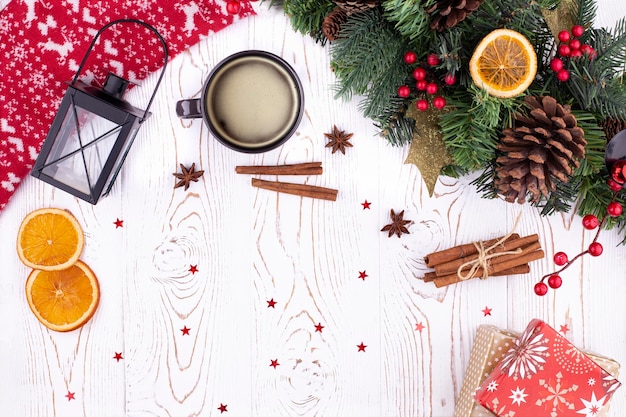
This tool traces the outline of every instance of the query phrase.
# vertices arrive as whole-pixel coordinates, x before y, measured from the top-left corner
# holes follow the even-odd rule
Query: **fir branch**
[[[449,74],[460,74],[458,81],[462,86],[467,86],[472,83],[471,79],[466,71],[462,71],[465,64],[470,58],[470,53],[463,41],[464,36],[461,30],[455,27],[439,34],[436,40],[434,52],[442,59],[442,66]]]
[[[485,90],[477,88],[474,84],[468,89],[473,95],[474,106],[471,110],[477,123],[483,124],[487,126],[495,128],[499,126],[508,127],[512,126],[516,115],[523,103],[523,98],[519,96],[515,98],[503,99],[489,95]]]
[[[385,120],[381,120],[374,125],[380,129],[380,135],[384,137],[392,146],[402,146],[411,142],[415,125],[415,119],[405,117],[404,112],[400,112]]]
[[[591,60],[584,57],[580,59],[570,60],[569,64],[570,78],[564,85],[580,107],[587,111],[601,114],[605,117],[611,117],[615,118],[626,119],[626,89],[619,79],[614,78],[614,69],[610,68],[606,65],[609,61]],[[626,47],[626,36],[623,40]]]
[[[577,209],[577,213],[581,216],[588,214],[593,214],[600,218],[605,216],[607,208],[613,197],[613,193],[606,184],[606,180],[608,176],[606,169],[599,173],[591,176],[585,177],[579,188],[579,199]],[[605,224],[605,229],[610,230],[617,226],[622,233],[626,227],[626,223],[625,214],[617,218],[609,217]],[[623,206],[626,204],[626,191],[623,190],[618,193],[615,200]],[[626,237],[622,242],[623,245],[626,241]]]
[[[331,64],[340,82],[336,89],[337,97],[349,99],[355,94],[365,94],[373,82],[394,63],[395,55],[391,57],[387,50],[388,42],[397,38],[389,24],[378,9],[373,9],[368,11],[352,15],[342,27],[342,36],[331,44]]]
[[[584,137],[587,142],[585,153],[585,158],[581,161],[581,165],[574,175],[586,176],[596,174],[602,170],[605,165],[604,156],[605,154],[606,140],[605,132],[598,123],[596,118],[592,114],[579,110],[572,110],[571,112],[576,118],[578,126],[582,128],[585,133]]]
[[[541,13],[541,9],[554,7],[558,0],[486,0],[481,4],[480,8],[467,17],[460,25],[469,42],[476,44],[488,33],[498,28],[509,28],[517,31],[532,39],[536,37],[536,31],[541,28],[545,27],[545,22]]]
[[[556,212],[568,212],[577,199],[579,188],[583,178],[574,176],[567,183],[553,178],[555,185],[555,190],[546,199],[532,204],[537,207],[542,207],[541,215],[550,215]]]
[[[397,93],[398,86],[403,85],[406,77],[406,71],[401,71],[404,66],[391,64],[386,71],[382,72],[372,83],[365,95],[364,99],[359,103],[358,108],[365,117],[378,121],[388,120],[389,118],[394,117],[404,104],[404,99],[400,98]],[[402,51],[396,51],[397,62],[401,62]]]
[[[268,8],[277,7],[284,7],[284,1],[282,0],[261,0],[260,3],[261,4],[268,2],[269,3]]]
[[[290,18],[291,24],[294,30],[303,34],[309,35],[322,45],[326,43],[326,39],[321,30],[322,22],[329,12],[333,10],[336,5],[330,0],[279,0],[277,1],[283,3],[283,8],[286,15]],[[277,0],[270,0],[270,7]]]
[[[377,74],[370,74],[374,78],[370,80],[370,84],[366,92],[363,100],[359,103],[358,108],[363,114],[363,115],[376,121],[385,121],[396,116],[406,101],[398,96],[398,87],[407,83],[407,76],[412,73],[411,67],[403,62],[403,56],[406,50],[406,44],[398,40],[393,40],[385,42],[381,40],[381,45],[384,44],[385,48],[375,51],[381,55],[376,59],[382,64]],[[363,58],[367,62],[367,56]]]
[[[578,17],[577,18],[578,24],[582,25],[585,29],[591,28],[596,18],[597,9],[597,5],[596,0],[579,0],[579,3],[577,13]],[[584,38],[580,41],[586,41]]]
[[[342,36],[331,44],[331,53],[332,65],[338,80],[335,90],[338,98],[350,99],[354,95],[364,96],[359,105],[359,109],[365,117],[372,119],[384,129],[390,129],[387,125],[394,126],[392,120],[400,112],[404,102],[397,94],[397,88],[405,83],[407,75],[411,73],[410,67],[402,61],[402,57],[408,45],[384,18],[380,10],[375,9],[349,17],[342,29]],[[411,134],[404,140],[394,136],[389,140],[392,144],[409,142],[411,138]],[[393,132],[399,132],[392,128]]]
[[[414,49],[421,52],[427,53],[427,49],[418,47],[428,42],[428,39],[432,38],[430,27],[430,15],[424,10],[434,4],[436,0],[384,0],[382,3],[385,18],[395,24],[395,28],[400,35],[408,39],[413,45]]]
[[[478,192],[482,198],[491,199],[498,198],[498,193],[494,181],[496,177],[496,173],[495,169],[496,167],[495,158],[489,162],[483,172],[469,184],[476,186]]]
[[[469,173],[469,172],[461,168],[460,166],[456,165],[446,165],[441,168],[440,175],[442,175],[454,178],[458,178]]]
[[[504,100],[489,96],[485,91],[472,85],[464,92],[458,92],[450,98],[449,103],[452,109],[451,111],[440,115],[440,125],[444,140],[448,147],[455,162],[461,169],[469,171],[484,168],[494,159],[494,155],[502,129],[502,125],[510,126],[515,113],[521,104],[519,99]]]
[[[614,75],[618,75],[624,71],[624,66],[626,63],[626,18],[621,18],[616,24],[613,30],[599,29],[590,32],[591,37],[590,42],[599,55],[593,60],[597,66],[615,71]]]

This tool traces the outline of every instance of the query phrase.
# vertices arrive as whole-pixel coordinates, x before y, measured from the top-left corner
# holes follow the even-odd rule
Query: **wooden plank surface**
[[[32,178],[27,178],[0,217],[0,316],[4,318],[0,333],[0,416],[54,416],[310,416],[452,416],[477,326],[486,323],[521,331],[532,318],[542,318],[555,327],[568,325],[567,338],[576,345],[626,363],[625,251],[616,232],[603,232],[600,239],[606,252],[598,258],[586,257],[563,273],[564,287],[540,299],[531,292],[535,282],[551,269],[554,252],[579,253],[594,237],[582,229],[579,217],[570,214],[542,217],[532,208],[481,199],[470,184],[472,177],[440,179],[431,198],[416,166],[404,164],[409,148],[391,147],[375,135],[376,129],[356,111],[358,99],[346,103],[334,100],[331,87],[334,81],[327,50],[293,32],[282,12],[258,6],[259,14],[213,35],[172,61],[152,109],[154,114],[140,132],[112,194],[93,207]],[[173,112],[176,100],[198,96],[204,79],[215,64],[231,53],[246,49],[263,49],[284,57],[302,78],[306,99],[306,113],[296,135],[280,148],[257,156],[231,152],[211,137],[200,121],[180,121]],[[99,276],[103,298],[94,319],[80,330],[64,334],[48,331],[37,322],[26,304],[23,285],[29,271],[16,257],[15,241],[18,225],[27,212],[40,207],[63,207],[75,213],[86,233],[86,245],[82,258]],[[523,213],[517,231],[522,235],[538,233],[547,259],[533,263],[528,276],[476,280],[440,289],[420,281],[425,269],[423,257],[434,250],[502,235],[512,227],[519,213]],[[324,174],[286,180],[339,189],[337,202],[305,199],[250,187],[250,175],[235,174],[236,165],[267,165],[322,161]],[[355,134],[346,155],[330,153],[323,136],[335,126]],[[173,188],[178,165],[193,163],[206,174],[187,191]],[[390,221],[389,210],[404,210],[410,234],[389,238],[379,230]],[[598,21],[610,25],[626,11],[620,0],[600,0]],[[614,394],[611,416],[621,416],[626,411],[626,388]],[[155,81],[154,76],[129,94],[130,102],[145,100]],[[67,391],[75,393],[75,401],[66,399]],[[258,176],[275,181],[277,176]]]

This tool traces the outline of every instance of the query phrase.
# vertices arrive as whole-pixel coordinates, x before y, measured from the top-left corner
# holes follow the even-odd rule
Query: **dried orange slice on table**
[[[79,258],[84,246],[84,234],[78,221],[69,211],[56,208],[42,208],[29,213],[22,222],[19,229],[17,239],[17,248],[18,256],[24,264],[34,269],[49,270],[62,270],[74,264]]]
[[[518,32],[508,29],[496,29],[486,36],[475,49],[469,64],[470,73],[475,84],[487,91],[490,95],[501,98],[507,98],[514,97],[524,92],[531,84],[535,78],[537,70],[537,56],[531,43],[525,36]]]
[[[92,270],[83,262],[79,260],[75,264],[64,270],[47,271],[34,269],[29,276],[26,283],[26,295],[29,306],[39,321],[51,330],[64,332],[74,330],[86,323],[94,314],[98,305],[100,297],[100,291],[97,279]]]

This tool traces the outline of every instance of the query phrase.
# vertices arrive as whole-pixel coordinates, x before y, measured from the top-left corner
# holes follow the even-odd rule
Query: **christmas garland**
[[[418,144],[422,150],[434,139],[423,137],[434,117],[436,140],[442,142],[447,155],[441,157],[440,173],[454,177],[477,171],[481,172],[473,182],[481,196],[537,205],[543,215],[569,211],[576,204],[577,213],[604,216],[608,205],[614,199],[623,205],[626,194],[623,188],[614,196],[615,185],[605,165],[604,154],[608,141],[626,126],[626,88],[623,83],[626,60],[626,20],[621,18],[613,29],[593,27],[597,6],[594,0],[283,0],[270,2],[283,8],[295,31],[312,36],[322,47],[328,44],[332,68],[337,78],[336,98],[350,99],[360,95],[359,110],[376,125],[382,137],[393,145]],[[519,94],[506,96],[477,83],[473,54],[497,29],[506,29],[527,40],[536,57],[529,85]],[[606,221],[605,228],[619,227],[622,234],[626,229],[624,215]]]

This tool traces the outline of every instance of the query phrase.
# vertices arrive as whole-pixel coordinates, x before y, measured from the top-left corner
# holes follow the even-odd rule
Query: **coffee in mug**
[[[295,133],[304,112],[304,99],[301,83],[295,71],[281,58],[268,52],[251,50],[237,53],[226,58],[213,69],[205,83],[200,99],[183,100],[178,102],[176,108],[178,116],[182,118],[202,118],[213,135],[222,143],[232,149],[243,152],[258,153],[273,149],[281,145]]]

